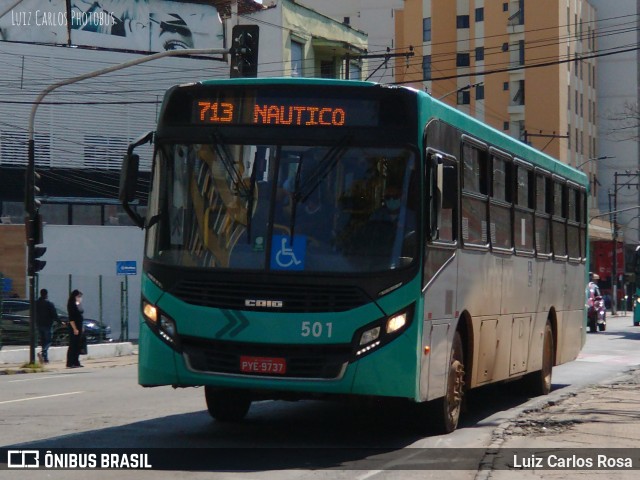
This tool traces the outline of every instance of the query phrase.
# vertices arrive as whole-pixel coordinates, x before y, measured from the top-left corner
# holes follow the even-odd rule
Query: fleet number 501
[[[304,321],[301,326],[301,337],[307,337],[312,336],[316,338],[324,337],[331,338],[332,334],[332,322],[328,322],[324,323],[320,322],[316,322]]]

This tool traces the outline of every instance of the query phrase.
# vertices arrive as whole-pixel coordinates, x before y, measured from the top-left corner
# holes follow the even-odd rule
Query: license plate
[[[286,358],[268,357],[240,356],[240,370],[244,373],[250,373],[271,374],[284,375],[286,372]]]

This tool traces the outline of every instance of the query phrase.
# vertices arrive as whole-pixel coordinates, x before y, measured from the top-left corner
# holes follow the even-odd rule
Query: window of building
[[[423,72],[423,79],[426,80],[431,80],[432,76],[432,70],[431,55],[427,55],[423,56],[422,66]]]
[[[485,92],[484,85],[477,85],[475,89],[476,93],[476,100],[483,100],[485,97]]]
[[[482,8],[476,8],[475,11],[475,20],[476,22],[480,22],[484,21],[484,8],[480,7]]]
[[[504,82],[503,85],[503,89],[504,91],[508,91],[509,89],[509,82]]]
[[[0,203],[0,223],[7,224],[23,224],[25,216],[24,206],[24,202],[11,202],[5,201]]]
[[[508,12],[509,10],[509,4],[505,2],[504,4],[503,2],[503,12]]]
[[[335,79],[336,77],[335,63],[332,61],[320,61],[320,72],[321,78]]]
[[[354,80],[361,80],[362,78],[362,72],[361,68],[359,64],[352,61],[349,65],[349,79]],[[334,65],[336,64],[331,63]]]
[[[504,121],[503,124],[503,129],[504,131],[508,131],[510,127],[508,121]]]
[[[423,19],[423,42],[430,42],[432,38],[431,17],[428,17]]]
[[[470,66],[470,54],[468,53],[458,53],[456,56],[456,63],[457,67],[465,67]]]
[[[69,218],[70,213],[68,204],[55,204],[43,203],[40,208],[40,213],[42,216],[44,222],[53,225],[70,225]]]
[[[509,46],[508,42],[506,42],[502,44],[502,51],[504,52],[508,52],[509,50]]]
[[[523,80],[519,80],[518,83],[518,88],[512,100],[512,105],[524,105],[525,103],[525,81]]]
[[[76,225],[102,225],[102,210],[100,205],[72,205],[71,212],[71,224]]]
[[[457,94],[457,104],[460,105],[466,105],[470,104],[470,92],[469,90],[465,90],[463,91],[458,91]]]
[[[524,65],[525,63],[525,41],[521,39],[518,43],[519,53],[519,65]]]
[[[456,25],[458,29],[462,29],[471,27],[470,26],[470,24],[469,15],[458,15],[456,21]]]
[[[303,56],[304,46],[302,43],[292,40],[291,43],[291,77],[303,77]]]
[[[476,61],[480,61],[484,60],[485,51],[484,47],[476,47],[475,50],[475,59]]]

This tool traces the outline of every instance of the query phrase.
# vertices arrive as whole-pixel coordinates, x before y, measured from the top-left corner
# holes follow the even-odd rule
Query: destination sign
[[[202,98],[198,98],[193,101],[192,116],[194,123],[200,124],[274,126],[321,127],[368,126],[378,125],[378,102],[371,100],[341,100],[337,99],[326,101],[315,99],[301,99],[290,101],[281,98],[275,99],[257,99],[251,101],[229,98],[222,100],[217,100]]]

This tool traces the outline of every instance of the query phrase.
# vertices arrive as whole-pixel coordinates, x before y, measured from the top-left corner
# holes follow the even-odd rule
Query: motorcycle
[[[596,296],[593,300],[591,305],[588,310],[588,326],[590,332],[601,331],[606,331],[606,309],[604,299],[600,296]]]

